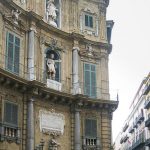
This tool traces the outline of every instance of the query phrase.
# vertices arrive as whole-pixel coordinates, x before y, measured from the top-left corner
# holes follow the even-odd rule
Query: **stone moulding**
[[[65,122],[65,118],[63,114],[53,112],[49,111],[41,110],[39,111],[40,125],[40,131],[46,134],[59,135],[63,135],[64,131]]]

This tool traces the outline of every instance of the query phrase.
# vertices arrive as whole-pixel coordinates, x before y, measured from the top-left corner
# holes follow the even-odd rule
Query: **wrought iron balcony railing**
[[[150,129],[150,116],[145,122],[145,127],[149,127]]]
[[[144,105],[144,109],[146,109],[150,108],[150,97],[145,101]]]

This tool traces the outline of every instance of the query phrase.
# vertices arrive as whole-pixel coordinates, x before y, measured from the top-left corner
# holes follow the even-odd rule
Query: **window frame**
[[[7,71],[8,69],[8,71],[17,75],[19,75],[20,71],[20,61],[21,45],[21,38],[17,35],[14,33],[7,31],[6,34],[6,49],[5,53],[6,51],[5,58],[5,67]],[[17,46],[16,42],[16,38],[17,39],[19,40],[19,44]],[[10,41],[10,35],[12,35],[13,39],[13,41]],[[9,44],[11,44],[12,48],[12,50],[9,49]],[[12,56],[8,56],[11,55],[8,53],[12,52]],[[18,58],[18,62],[16,63],[16,58]],[[11,62],[10,64],[10,59],[12,59]],[[16,69],[16,64],[17,64],[17,68]],[[12,66],[9,66],[10,65]]]
[[[94,16],[86,13],[85,12],[84,17],[85,22],[84,23],[85,27],[93,29],[94,27]],[[87,17],[87,21],[86,23],[86,19]],[[91,20],[90,21],[90,19],[91,19]]]
[[[4,109],[3,120],[4,124],[9,125],[14,127],[18,127],[18,125],[19,121],[18,123],[19,117],[19,108],[18,104],[17,104],[13,102],[7,101],[8,100],[4,101]],[[5,116],[6,118],[6,113],[7,113],[9,112],[7,112],[6,111],[6,104],[10,104],[11,106],[11,113],[10,111],[9,113],[13,114],[13,112],[12,107],[16,106],[17,110],[17,114],[16,118],[17,116],[16,123],[11,122],[15,119],[13,119],[11,114],[11,121],[10,122],[5,120],[6,119]]]
[[[97,93],[96,80],[96,64],[90,63],[89,63],[84,62],[83,64],[83,68],[84,72],[83,71],[84,76],[83,81],[84,79],[84,88],[83,86],[84,90],[84,94],[90,97],[91,98],[96,98],[97,97]],[[86,83],[88,73],[87,75],[87,72],[89,72],[89,84]],[[85,67],[86,69],[86,65],[89,65],[90,69],[89,70],[87,69],[86,71]],[[93,80],[92,76],[93,72],[94,74],[95,82],[93,82],[94,79]],[[92,68],[94,65],[95,70],[93,71],[92,72]],[[93,86],[92,82],[93,83],[95,84]],[[89,90],[88,88],[89,86]],[[95,89],[95,93],[94,91]]]

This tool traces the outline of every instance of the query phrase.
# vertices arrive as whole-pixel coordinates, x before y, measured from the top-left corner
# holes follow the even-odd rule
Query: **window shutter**
[[[84,94],[94,98],[96,97],[96,89],[97,91],[96,86],[96,66],[92,64],[84,64]]]
[[[90,95],[90,64],[84,64],[84,93],[85,95],[89,95],[90,97],[89,93]]]
[[[85,26],[88,26],[89,23],[87,22],[89,22],[88,15],[85,15]]]
[[[14,36],[12,34],[7,32],[6,48],[7,49],[6,60],[6,68],[10,71],[14,70],[13,69],[13,58],[14,44],[13,46]]]
[[[12,105],[12,124],[17,125],[18,123],[18,106],[13,104]]]
[[[6,102],[5,105],[4,110],[5,108],[4,115],[4,121],[7,123],[11,123],[11,103]]]
[[[20,48],[20,39],[16,37],[15,38],[15,45],[14,58],[14,71],[15,73],[19,73],[19,62]]]
[[[97,137],[97,121],[93,119],[85,119],[85,136],[88,137]]]
[[[93,17],[91,16],[89,16],[89,27],[93,28]]]
[[[96,69],[95,65],[91,65],[91,97],[96,97]]]
[[[5,105],[4,110],[5,108],[4,113],[4,122],[7,124],[13,125],[17,126],[18,122],[18,106],[12,103],[6,102],[5,101]]]

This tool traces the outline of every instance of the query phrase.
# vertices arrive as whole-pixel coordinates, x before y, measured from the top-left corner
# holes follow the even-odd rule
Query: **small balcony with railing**
[[[144,121],[144,117],[143,112],[142,110],[141,113],[136,117],[135,124],[139,124]]]
[[[147,138],[145,142],[145,146],[146,146],[150,147],[150,137],[148,138]]]
[[[145,127],[146,127],[150,128],[150,115],[148,115],[148,118],[145,122]]]
[[[20,138],[20,128],[14,126],[8,125],[1,123],[0,124],[0,141],[5,141],[3,140],[11,142],[17,142],[15,143],[19,144],[21,139]]]
[[[150,107],[150,97],[148,97],[144,104],[144,109],[149,109]]]
[[[145,135],[143,131],[139,136],[138,139],[137,138],[134,142],[133,140],[132,146],[132,150],[135,150],[139,148],[144,149],[145,143]]]
[[[129,133],[133,133],[134,131],[134,127],[133,126],[135,125],[131,125],[128,130]]]
[[[149,78],[147,83],[146,84],[144,89],[143,90],[143,94],[146,95],[149,93],[150,89],[150,78]]]

